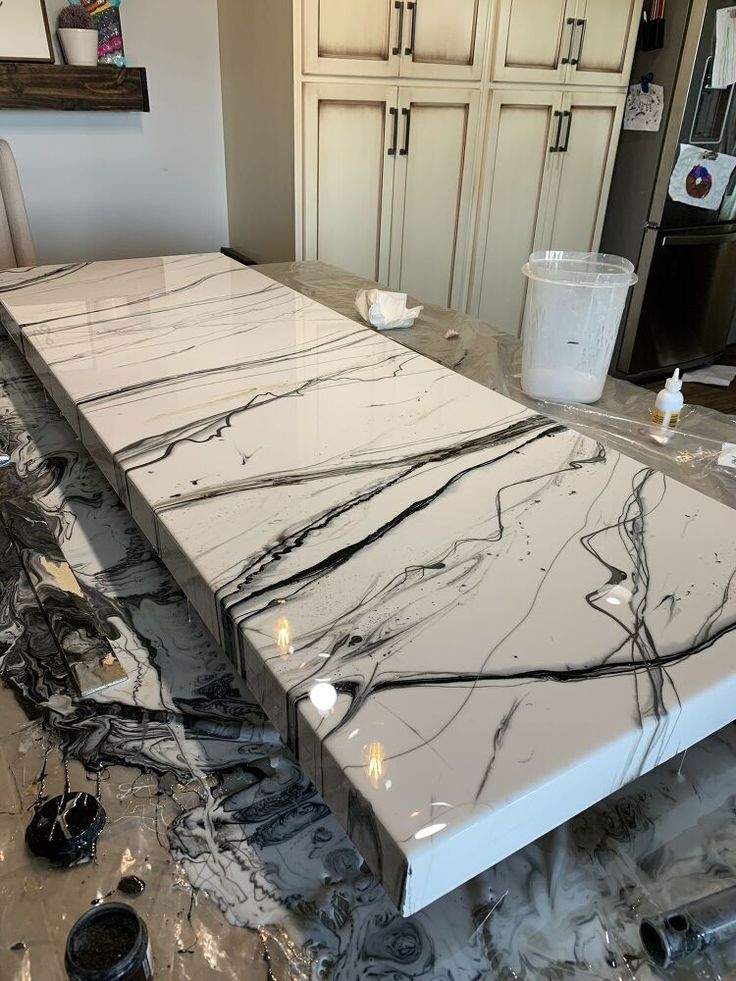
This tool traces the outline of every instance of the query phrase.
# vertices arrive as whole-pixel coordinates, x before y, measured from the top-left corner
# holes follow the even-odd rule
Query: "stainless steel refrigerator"
[[[736,99],[733,86],[719,90],[710,87],[715,43],[716,10],[736,6],[735,0],[667,0],[664,48],[656,51],[637,51],[631,81],[653,72],[655,84],[664,85],[665,111],[659,133],[623,131],[619,147],[600,250],[628,257],[635,265],[640,279],[632,294],[619,337],[613,367],[615,373],[634,378],[656,377],[672,371],[674,367],[690,367],[717,359],[727,345],[736,324],[736,170],[732,176],[720,208],[713,212],[672,201],[668,195],[669,181],[682,144],[692,144],[712,152],[736,155]]]

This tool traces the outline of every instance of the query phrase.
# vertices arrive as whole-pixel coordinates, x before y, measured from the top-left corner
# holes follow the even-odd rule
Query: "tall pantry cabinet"
[[[536,248],[594,249],[598,245],[643,0],[248,0],[218,0],[231,243],[257,260],[318,259],[411,294],[423,301],[466,310],[510,333],[519,333],[524,300],[523,261]]]

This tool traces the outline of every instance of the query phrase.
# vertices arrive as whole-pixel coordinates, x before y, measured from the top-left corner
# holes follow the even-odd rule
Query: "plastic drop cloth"
[[[736,418],[698,406],[685,406],[678,430],[664,446],[655,441],[657,430],[648,423],[656,394],[626,381],[609,377],[601,400],[595,405],[565,404],[532,400],[521,391],[521,342],[469,316],[427,304],[412,329],[385,333],[394,340],[488,387],[589,436],[603,440],[610,447],[736,508],[736,470],[722,467],[718,462],[724,443],[736,443]],[[359,320],[354,305],[356,290],[376,285],[371,282],[318,262],[294,262],[259,266],[260,272],[355,320]],[[445,339],[448,330],[458,331],[458,338]]]
[[[46,790],[49,796],[64,792],[65,773],[63,760],[39,722],[28,722],[3,690],[2,709],[5,722],[10,711],[16,724],[0,743],[0,980],[5,981],[61,981],[66,977],[63,962],[67,934],[75,921],[95,903],[109,900],[131,904],[146,922],[154,951],[156,981],[267,981],[263,939],[253,932],[229,927],[219,910],[202,896],[198,902],[189,881],[173,862],[167,846],[166,829],[190,803],[195,791],[179,788],[174,795],[162,793],[156,776],[122,767],[111,767],[102,774],[100,798],[107,813],[107,824],[99,838],[95,862],[69,869],[56,869],[29,854],[23,838],[37,792],[37,779],[46,758]],[[73,763],[68,767],[73,788],[96,794],[96,778]],[[145,883],[145,892],[136,896],[124,895],[116,889],[121,877],[135,875]],[[278,949],[274,951],[281,977],[293,977]]]

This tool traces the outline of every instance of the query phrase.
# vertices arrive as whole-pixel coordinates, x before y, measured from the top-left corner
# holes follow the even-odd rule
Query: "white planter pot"
[[[89,29],[59,28],[57,32],[66,63],[75,66],[95,66],[98,62],[98,44],[99,38],[98,31]]]

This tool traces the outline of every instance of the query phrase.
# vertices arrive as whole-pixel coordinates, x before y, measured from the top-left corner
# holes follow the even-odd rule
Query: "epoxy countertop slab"
[[[4,324],[217,638],[225,645],[257,696],[402,912],[414,912],[732,719],[736,687],[736,540],[732,510],[546,419],[220,255],[203,255],[16,270],[0,274]]]

